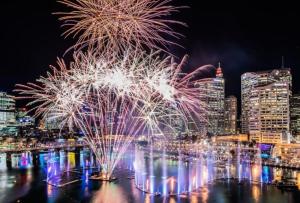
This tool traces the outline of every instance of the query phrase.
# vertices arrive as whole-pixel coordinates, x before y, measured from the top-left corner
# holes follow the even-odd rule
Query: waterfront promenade
[[[27,147],[20,147],[2,148],[0,149],[0,153],[18,153],[26,151],[37,151],[54,150],[67,149],[74,148],[78,148],[85,147],[88,145],[81,143],[77,143],[69,144],[71,143],[63,144],[55,143],[57,144],[52,144],[40,146]]]

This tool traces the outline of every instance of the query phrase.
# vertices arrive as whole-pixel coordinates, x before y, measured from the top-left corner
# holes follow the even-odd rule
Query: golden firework
[[[167,50],[167,44],[177,44],[168,39],[180,38],[180,34],[174,31],[170,26],[173,24],[185,25],[180,22],[168,19],[168,16],[177,11],[179,7],[169,5],[171,0],[60,0],[59,2],[70,8],[70,11],[56,13],[64,23],[63,26],[68,28],[63,34],[66,37],[70,36],[79,37],[77,42],[73,48],[78,49],[86,48],[105,51],[110,50],[114,51],[110,53],[118,53],[132,47],[139,49],[143,47],[152,49]]]

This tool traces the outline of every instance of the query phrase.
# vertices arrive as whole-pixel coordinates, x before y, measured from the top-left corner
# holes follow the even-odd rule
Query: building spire
[[[285,66],[284,56],[282,56],[281,67],[282,68],[286,67]]]
[[[216,70],[216,77],[223,77],[223,71],[222,73],[221,63],[219,61],[218,65],[218,68]]]

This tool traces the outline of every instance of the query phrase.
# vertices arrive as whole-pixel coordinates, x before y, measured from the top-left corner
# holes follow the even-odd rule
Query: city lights
[[[299,40],[291,35],[291,41],[283,30],[287,27],[295,27],[294,17],[300,15],[289,9],[285,13],[281,7],[280,22],[285,22],[283,28],[270,33],[271,28],[278,25],[276,16],[268,11],[273,4],[263,7],[266,11],[257,13],[262,3],[254,9],[244,8],[242,13],[228,2],[206,6],[209,1],[203,2],[198,7],[194,1],[160,0],[56,0],[44,0],[40,5],[29,1],[13,3],[4,1],[5,6],[1,14],[9,15],[3,23],[5,37],[0,37],[4,46],[1,53],[3,65],[8,67],[1,76],[4,83],[13,81],[14,86],[0,91],[0,202],[76,202],[117,203],[138,202],[275,202],[298,202],[300,182],[300,94],[294,94],[297,87],[297,69],[286,67],[283,55],[281,67],[272,67],[278,61],[271,58],[279,53],[275,52],[273,45],[280,47],[279,52],[290,54],[288,63],[298,64],[299,60],[295,51]],[[46,71],[40,68],[57,57],[57,62]],[[58,21],[62,23],[62,33],[56,28]],[[254,65],[265,64],[260,71]],[[11,70],[17,72],[13,80]],[[271,61],[262,61],[263,55]],[[292,84],[292,72],[296,77]],[[191,28],[181,21],[187,21]]]
[[[185,130],[189,131],[188,123],[192,121],[196,123],[205,122],[200,113],[205,111],[202,107],[199,97],[201,89],[196,86],[198,81],[195,77],[211,66],[203,66],[190,73],[183,76],[181,71],[184,61],[179,64],[171,63],[171,58],[160,59],[157,53],[148,54],[144,53],[132,53],[128,50],[123,58],[108,58],[104,55],[97,56],[90,53],[86,55],[80,52],[74,55],[74,60],[68,68],[64,60],[58,60],[58,68],[52,67],[53,73],[48,73],[48,77],[42,77],[35,83],[28,83],[28,85],[19,85],[15,91],[19,92],[21,98],[34,99],[29,105],[36,112],[36,116],[42,116],[49,119],[57,119],[61,121],[61,127],[67,125],[71,130],[73,126],[80,128],[86,136],[86,140],[105,173],[110,177],[115,167],[133,139],[140,135],[151,137],[160,136],[163,140],[165,131],[176,133],[176,129],[170,123],[172,115],[178,115],[183,122]]]

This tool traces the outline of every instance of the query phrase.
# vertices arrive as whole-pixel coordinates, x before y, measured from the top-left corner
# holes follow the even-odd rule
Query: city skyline
[[[297,27],[300,16],[296,6],[288,2],[275,3],[247,1],[236,3],[227,1],[173,0],[45,0],[41,1],[2,2],[0,42],[1,69],[0,76],[0,202],[91,202],[95,203],[184,202],[233,202],[299,202],[300,193],[300,91],[300,83],[297,79],[300,63],[300,31]]]
[[[234,95],[240,98],[240,78],[242,73],[281,68],[281,56],[285,56],[286,67],[291,68],[292,74],[297,75],[300,71],[296,69],[300,64],[298,57],[300,40],[295,37],[300,34],[296,25],[298,14],[291,4],[287,3],[269,5],[261,3],[245,3],[245,5],[235,4],[201,2],[201,6],[197,1],[190,0],[185,2],[175,1],[176,5],[182,5],[190,7],[181,9],[181,13],[173,17],[189,24],[187,28],[180,26],[173,28],[185,36],[177,42],[186,49],[174,46],[169,50],[180,58],[186,53],[190,55],[188,67],[193,68],[207,64],[216,65],[220,60],[226,82],[226,95]],[[75,40],[69,39],[65,40],[61,35],[63,31],[57,16],[50,14],[64,9],[54,1],[49,0],[43,3],[29,2],[21,2],[16,5],[11,2],[1,2],[4,11],[1,17],[8,20],[3,25],[6,29],[0,36],[2,47],[1,51],[2,65],[0,76],[1,80],[0,84],[1,90],[10,92],[14,87],[15,83],[22,83],[32,81],[39,75],[43,75],[48,69],[48,64],[54,64],[56,57],[62,57]],[[293,80],[293,92],[298,93],[300,84]],[[69,62],[71,53],[66,53],[65,59]],[[212,76],[208,74],[202,77]],[[17,12],[9,12],[13,10]]]

